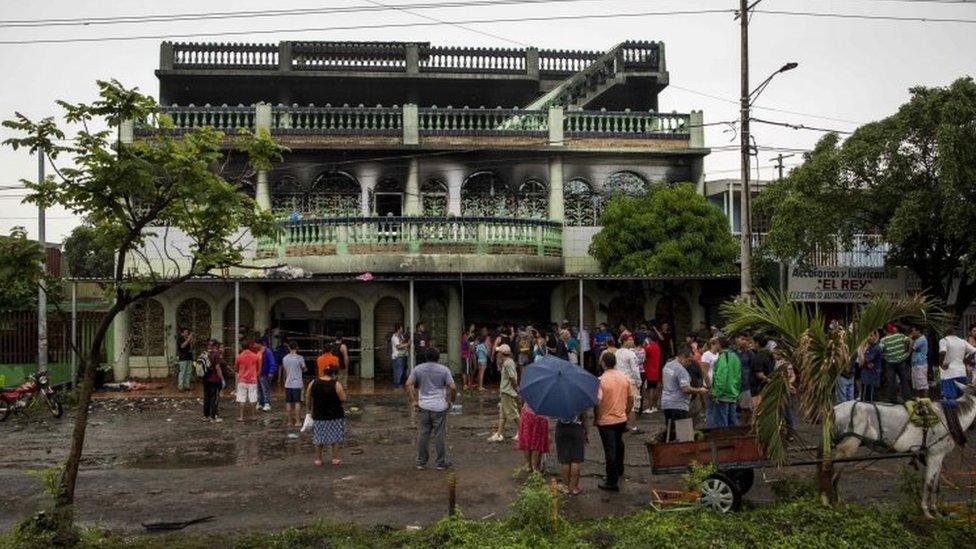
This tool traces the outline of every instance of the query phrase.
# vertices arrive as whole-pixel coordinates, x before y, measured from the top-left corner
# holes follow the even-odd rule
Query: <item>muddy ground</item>
[[[289,439],[277,399],[274,411],[258,413],[253,423],[234,423],[229,400],[222,401],[225,423],[202,422],[199,399],[114,399],[97,401],[93,406],[82,472],[78,483],[77,512],[81,521],[127,532],[140,531],[142,522],[185,519],[214,514],[215,520],[190,527],[200,531],[272,530],[326,519],[396,527],[432,523],[447,512],[446,472],[414,470],[414,428],[405,395],[352,396],[349,404],[360,411],[349,416],[344,462],[339,468],[312,466],[312,448],[308,435]],[[524,458],[511,444],[486,442],[497,413],[497,398],[476,395],[463,398],[463,414],[449,417],[449,453],[456,466],[459,505],[468,519],[505,515],[519,483],[514,473]],[[4,494],[0,512],[0,529],[44,507],[48,499],[38,481],[25,474],[29,470],[54,466],[65,457],[72,425],[71,414],[56,420],[41,410],[30,415],[18,415],[0,424],[0,481]],[[651,480],[644,441],[662,426],[660,413],[639,419],[643,433],[625,435],[627,472],[619,494],[607,494],[596,489],[604,465],[597,431],[591,427],[583,473],[584,494],[567,502],[566,511],[573,518],[628,513],[649,505]],[[842,480],[842,496],[855,501],[895,501],[902,497],[898,487],[905,460],[862,463]],[[947,461],[947,479],[958,487],[943,486],[943,497],[954,500],[969,500],[973,477],[965,463],[976,463],[976,452],[967,448],[964,462],[958,449]],[[813,467],[801,467],[785,471],[763,470],[745,501],[758,506],[774,500],[769,482],[786,474],[813,476]],[[653,477],[654,486],[677,488],[684,485],[679,475]],[[813,441],[817,430],[807,429]]]

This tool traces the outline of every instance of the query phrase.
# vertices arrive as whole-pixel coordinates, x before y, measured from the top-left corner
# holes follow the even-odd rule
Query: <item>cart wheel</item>
[[[731,469],[725,472],[736,484],[741,495],[745,495],[750,490],[754,483],[755,474],[753,469],[749,469]]]
[[[723,473],[713,473],[710,477],[703,481],[700,489],[701,493],[700,500],[701,504],[717,512],[724,513],[740,510],[742,502],[742,496],[735,482]]]

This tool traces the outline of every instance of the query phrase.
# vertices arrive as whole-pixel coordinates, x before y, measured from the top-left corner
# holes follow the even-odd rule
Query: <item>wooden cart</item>
[[[765,459],[758,443],[748,426],[737,426],[704,430],[705,437],[700,440],[685,442],[650,442],[646,444],[650,461],[652,474],[682,474],[688,472],[692,462],[715,465],[716,471],[699,487],[701,504],[723,513],[741,509],[743,496],[753,487],[756,469],[775,466]],[[832,460],[836,463],[915,457],[915,454],[906,452],[852,457]],[[820,459],[792,459],[783,466],[800,466],[819,465]]]

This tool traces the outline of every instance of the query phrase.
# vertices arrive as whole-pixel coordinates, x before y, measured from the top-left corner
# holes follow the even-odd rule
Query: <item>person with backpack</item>
[[[739,401],[742,378],[740,362],[738,354],[731,349],[728,340],[721,340],[722,347],[712,367],[712,377],[711,392],[712,400],[715,410],[711,418],[711,424],[706,427],[723,427],[738,425],[737,405]]]
[[[201,378],[203,382],[203,411],[204,421],[222,422],[218,415],[219,394],[225,383],[223,375],[224,361],[220,344],[212,339],[207,342],[207,349],[198,359],[202,372]]]

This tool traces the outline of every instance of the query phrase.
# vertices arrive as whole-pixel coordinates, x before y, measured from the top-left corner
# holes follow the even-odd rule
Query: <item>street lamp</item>
[[[740,252],[740,294],[747,299],[751,299],[753,294],[751,257],[752,246],[751,211],[750,203],[751,199],[749,186],[750,158],[750,108],[776,75],[796,68],[799,64],[795,62],[788,62],[774,72],[752,91],[748,92],[748,66],[744,63],[742,68],[741,81],[740,116],[741,133],[740,152],[741,157],[740,222],[741,241]]]

